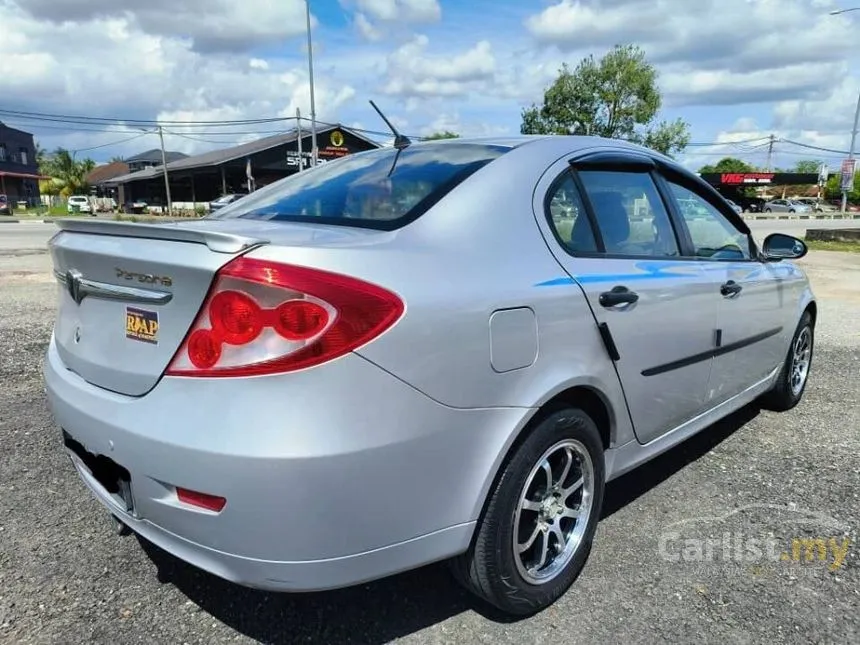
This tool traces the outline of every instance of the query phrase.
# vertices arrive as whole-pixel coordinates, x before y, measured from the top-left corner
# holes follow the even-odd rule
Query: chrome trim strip
[[[101,299],[157,305],[162,305],[168,303],[174,295],[169,292],[144,289],[136,287],[115,285],[91,280],[75,275],[76,289],[72,296],[79,304],[87,296]],[[69,285],[67,274],[54,270],[54,275],[58,282],[68,289]]]

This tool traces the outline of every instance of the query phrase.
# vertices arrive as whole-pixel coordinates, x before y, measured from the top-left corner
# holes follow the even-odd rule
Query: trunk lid
[[[236,227],[229,233],[198,226],[184,226],[180,224],[146,224],[84,220],[59,220],[60,231],[48,242],[54,273],[59,285],[57,317],[54,332],[58,352],[66,367],[94,385],[126,395],[141,396],[154,387],[177,350],[202,305],[216,272],[229,261],[257,246],[268,243],[264,236],[242,233]]]

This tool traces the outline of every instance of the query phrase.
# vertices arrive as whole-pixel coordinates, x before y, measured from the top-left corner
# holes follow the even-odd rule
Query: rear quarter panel
[[[548,249],[534,218],[533,195],[544,168],[554,160],[529,145],[512,151],[478,172],[415,222],[393,234],[378,237],[374,243],[352,249],[290,249],[290,259],[308,265],[353,274],[397,292],[406,302],[406,312],[397,325],[356,352],[440,403],[454,408],[538,407],[563,390],[576,385],[587,386],[599,393],[612,410],[613,428],[630,434],[621,390],[588,305],[578,285],[557,279],[566,275]],[[509,356],[522,356],[524,346],[537,346],[532,364],[502,372],[492,367],[490,321],[495,311],[524,307],[533,312],[535,325],[522,325],[521,338],[506,333],[504,340],[514,345]],[[257,250],[254,255],[276,257],[280,251],[274,246]]]

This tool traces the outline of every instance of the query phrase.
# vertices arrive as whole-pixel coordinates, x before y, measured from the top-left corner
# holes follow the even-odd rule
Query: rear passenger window
[[[597,249],[593,232],[578,191],[572,177],[569,173],[565,173],[551,188],[547,197],[547,207],[551,223],[563,245],[572,253],[595,253]]]
[[[579,174],[596,217],[598,226],[607,254],[654,257],[680,256],[678,244],[669,217],[650,174],[632,172],[580,170]]]

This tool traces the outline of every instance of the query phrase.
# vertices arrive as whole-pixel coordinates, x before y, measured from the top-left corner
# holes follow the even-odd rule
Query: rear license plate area
[[[134,505],[131,487],[131,477],[129,471],[105,455],[97,455],[89,452],[67,432],[63,430],[63,438],[65,447],[76,456],[102,488],[128,513],[134,514]]]

